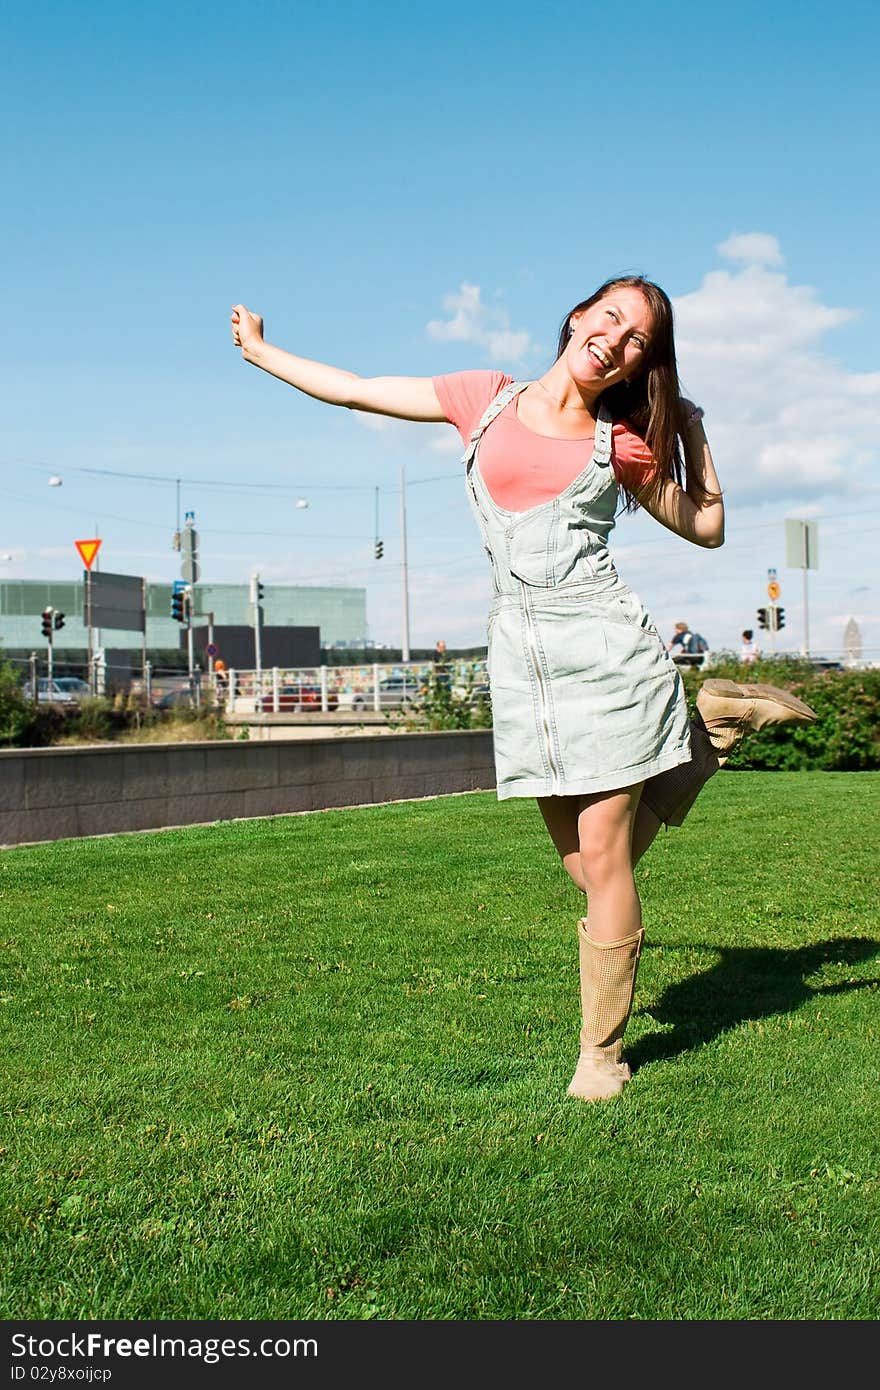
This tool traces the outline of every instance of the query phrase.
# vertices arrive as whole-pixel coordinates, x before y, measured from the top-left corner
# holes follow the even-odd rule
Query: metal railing
[[[468,661],[450,660],[439,667],[430,661],[387,664],[371,664],[353,667],[327,666],[288,668],[275,667],[261,670],[230,669],[213,674],[216,703],[231,713],[375,713],[404,708],[415,701],[428,689],[433,675],[448,685],[454,694],[466,699],[489,693],[485,660]]]

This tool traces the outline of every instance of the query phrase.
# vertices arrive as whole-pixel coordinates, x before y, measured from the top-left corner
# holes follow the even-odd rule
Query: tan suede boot
[[[641,800],[665,825],[680,826],[704,785],[722,764],[713,748],[709,735],[701,725],[692,721],[690,727],[692,757],[690,762],[684,763],[646,780],[642,791]]]
[[[701,686],[696,703],[718,761],[723,765],[745,733],[758,730],[770,724],[814,721],[817,715],[808,705],[787,691],[767,684],[743,684],[725,679],[707,679]]]
[[[696,701],[702,725],[692,720],[690,725],[692,760],[646,780],[640,800],[667,826],[680,826],[705,783],[727,760],[746,732],[776,723],[813,721],[817,716],[810,707],[789,692],[766,684],[741,684],[728,679],[713,678],[703,682]]]
[[[569,1096],[588,1101],[609,1098],[619,1093],[630,1078],[631,1072],[622,1055],[622,1039],[630,1015],[636,976],[644,934],[643,929],[626,938],[608,943],[594,941],[588,934],[586,918],[578,923],[582,1026],[580,1037],[580,1054],[576,1070],[568,1089]]]

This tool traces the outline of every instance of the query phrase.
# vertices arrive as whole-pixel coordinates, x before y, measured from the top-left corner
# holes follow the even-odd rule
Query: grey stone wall
[[[0,751],[0,846],[364,804],[495,788],[491,729],[305,740],[116,746]]]

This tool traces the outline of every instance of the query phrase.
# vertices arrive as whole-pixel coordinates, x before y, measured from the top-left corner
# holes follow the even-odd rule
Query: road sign
[[[780,597],[781,589],[780,585],[776,580],[771,580],[767,586],[767,592],[768,596],[771,600],[775,600]]]
[[[145,584],[142,577],[114,574],[98,571],[84,579],[88,591],[85,604],[90,627],[146,632]]]
[[[818,523],[791,519],[786,519],[785,524],[786,550],[786,562],[788,567],[805,569],[818,568]]]
[[[86,540],[76,540],[74,544],[85,566],[86,570],[90,570],[101,544],[101,539],[90,539]]]
[[[199,564],[193,556],[187,556],[184,560],[181,566],[181,574],[186,585],[193,585],[198,581],[201,572]]]
[[[216,644],[212,642],[207,645],[205,650],[207,655],[211,657],[215,657],[218,652],[218,648]]]
[[[185,590],[188,586],[185,580],[173,580],[172,588],[172,592],[176,593]]]

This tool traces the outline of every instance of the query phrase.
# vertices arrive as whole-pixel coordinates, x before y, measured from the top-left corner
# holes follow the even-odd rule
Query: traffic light
[[[55,611],[53,617],[53,627],[56,632],[64,627],[65,618],[65,614],[61,612]]]
[[[376,559],[381,559],[383,555],[384,545],[382,540],[376,540],[374,550]]]
[[[767,607],[762,607],[757,610],[757,618],[759,629],[768,630],[770,626],[769,617],[769,612]]]
[[[41,631],[43,636],[51,639],[53,628],[53,608],[47,607],[42,613]]]
[[[775,608],[775,630],[781,630],[785,625],[785,608],[780,606]]]
[[[186,592],[182,589],[177,589],[172,592],[171,601],[171,617],[175,620],[182,623],[186,620]]]

